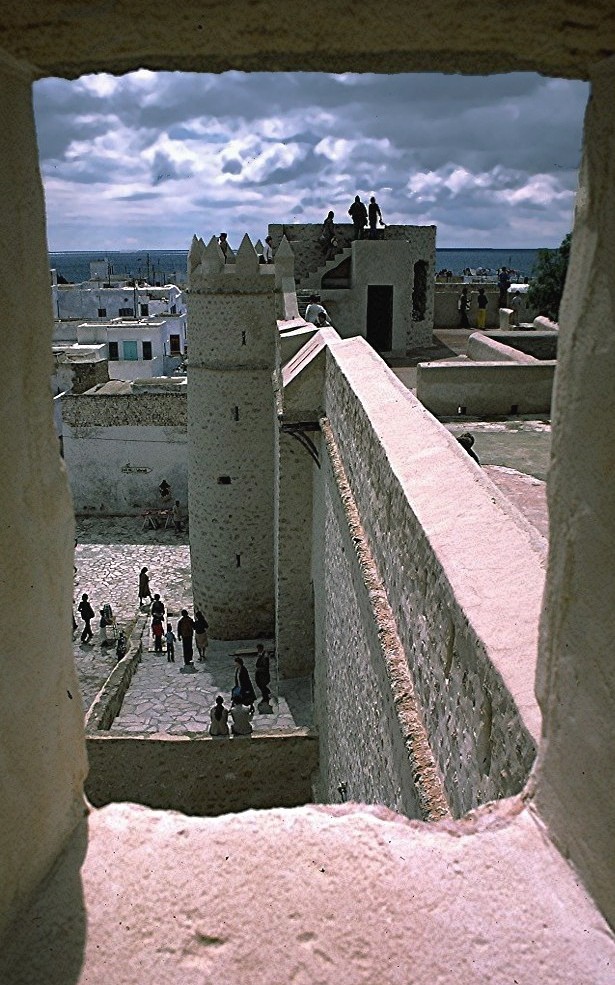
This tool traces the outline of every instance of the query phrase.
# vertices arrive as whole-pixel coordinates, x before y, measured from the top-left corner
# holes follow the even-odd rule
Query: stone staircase
[[[351,256],[352,251],[351,246],[341,246],[334,256],[328,261],[313,269],[299,281],[297,285],[298,291],[312,291],[320,289],[322,277],[329,271],[335,268],[345,259]]]

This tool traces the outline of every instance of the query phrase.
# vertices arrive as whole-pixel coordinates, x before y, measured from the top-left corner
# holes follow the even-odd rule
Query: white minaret
[[[274,429],[276,420],[272,377],[276,364],[277,343],[275,266],[261,264],[247,234],[232,264],[225,261],[214,237],[207,246],[195,236],[189,255],[188,324],[188,438],[190,539],[194,604],[204,610],[213,638],[242,639],[274,634]]]

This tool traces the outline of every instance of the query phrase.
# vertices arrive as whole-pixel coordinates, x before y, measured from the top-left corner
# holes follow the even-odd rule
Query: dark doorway
[[[367,300],[367,340],[377,352],[390,352],[392,348],[393,302],[393,287],[382,285],[369,285]]]

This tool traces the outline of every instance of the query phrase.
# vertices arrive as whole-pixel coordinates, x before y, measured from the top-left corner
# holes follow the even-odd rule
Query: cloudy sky
[[[224,229],[235,246],[247,230],[254,240],[265,237],[268,222],[321,222],[330,208],[344,222],[354,194],[377,196],[386,222],[438,224],[438,247],[519,247],[556,246],[571,227],[587,84],[523,74],[477,77],[409,75],[242,74],[235,71],[221,75],[139,72],[120,77],[89,75],[73,82],[48,78],[35,85],[35,107],[51,250],[187,249],[194,231],[206,239]]]

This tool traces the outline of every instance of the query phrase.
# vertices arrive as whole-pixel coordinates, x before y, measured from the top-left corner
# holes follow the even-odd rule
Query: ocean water
[[[102,251],[56,252],[50,254],[50,265],[69,282],[76,283],[89,279],[90,273],[89,265],[91,261],[107,259],[111,268],[111,272],[121,276],[149,279],[150,283],[186,283],[187,251],[151,251],[125,252]],[[503,249],[437,249],[436,254],[436,270],[449,269],[455,274],[461,274],[465,268],[489,268],[495,272],[500,266],[507,266],[525,276],[530,276],[538,253],[536,249]]]

